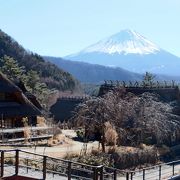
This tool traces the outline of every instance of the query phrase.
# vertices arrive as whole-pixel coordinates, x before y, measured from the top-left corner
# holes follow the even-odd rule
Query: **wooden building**
[[[162,83],[158,82],[158,81],[153,84],[147,85],[145,85],[141,82],[131,82],[109,81],[105,81],[105,83],[101,85],[98,96],[102,96],[108,92],[112,90],[119,89],[119,88],[123,89],[127,92],[130,92],[136,95],[138,95],[142,94],[146,92],[158,94],[164,101],[169,101],[180,100],[180,91],[178,86],[174,84],[173,80],[171,83],[161,82]]]
[[[39,129],[43,129],[45,128],[36,127],[37,123],[37,116],[41,115],[40,105],[34,96],[30,94],[28,96],[27,94],[28,92],[23,93],[23,91],[11,81],[10,80],[6,78],[6,76],[1,73],[0,74],[0,136],[0,142],[4,142],[11,141],[19,139],[20,140],[24,138],[24,130],[25,126],[27,130],[29,127],[35,131]]]
[[[53,105],[51,106],[50,111],[56,122],[62,122],[67,121],[73,117],[75,109],[78,105],[89,98],[90,97],[72,96],[64,96],[66,97],[62,97],[58,98],[57,102]]]

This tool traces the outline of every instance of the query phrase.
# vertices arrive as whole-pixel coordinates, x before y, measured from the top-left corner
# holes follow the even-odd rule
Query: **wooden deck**
[[[20,176],[8,176],[10,177],[5,177],[1,179],[4,180],[40,180],[38,179],[28,177]]]
[[[95,166],[71,161],[52,157],[20,150],[1,150],[0,153],[1,164],[0,169],[0,176],[2,179],[23,180],[40,180],[44,179],[51,180],[49,179],[58,180],[73,180],[77,179],[90,180],[101,180],[105,179],[112,180],[117,180],[119,179],[123,180],[127,180],[134,179],[132,180],[147,179],[160,179],[158,180],[169,179],[179,179],[180,169],[180,160],[174,161],[167,163],[159,164],[155,166],[134,170],[136,171],[126,170],[122,170],[104,166],[103,165],[99,166]],[[14,160],[10,164],[8,160],[10,157]]]

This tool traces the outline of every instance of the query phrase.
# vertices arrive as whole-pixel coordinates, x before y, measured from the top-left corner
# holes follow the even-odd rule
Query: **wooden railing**
[[[55,158],[47,156],[25,151],[16,149],[18,150],[0,150],[0,160],[1,164],[0,169],[0,177],[10,176],[15,175],[28,176],[32,177],[36,176],[39,179],[60,179],[60,177],[65,177],[69,180],[72,179],[76,179],[91,180],[89,179],[98,180],[116,180],[120,179],[129,180],[140,179],[144,180],[149,179],[163,179],[163,178],[167,179],[172,176],[180,174],[180,160],[164,164],[160,164],[156,166],[151,167],[142,169],[137,171],[123,171],[118,169],[102,166],[94,166],[80,163],[62,159]],[[36,175],[33,174],[36,173]]]
[[[46,176],[52,176],[52,179],[55,175],[67,177],[68,180],[72,179],[73,178],[90,179],[98,180],[99,177],[102,176],[103,171],[102,166],[93,166],[76,162],[74,162],[67,160],[55,158],[30,152],[25,151],[21,150],[1,150],[1,164],[0,175],[1,177],[14,175],[18,175],[33,176],[33,170],[38,171],[39,171],[39,179],[50,179],[50,178]],[[26,173],[22,174],[25,170]]]

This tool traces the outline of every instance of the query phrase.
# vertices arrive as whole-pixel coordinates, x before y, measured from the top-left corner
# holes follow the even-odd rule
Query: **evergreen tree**
[[[37,97],[39,101],[47,107],[48,105],[47,106],[48,101],[46,100],[50,97],[48,96],[52,96],[53,92],[55,92],[54,89],[48,89],[47,85],[45,83],[41,82],[39,75],[36,71],[30,70],[27,73],[25,70],[23,66],[19,66],[19,65],[16,60],[15,60],[11,57],[5,55],[3,58],[0,58],[0,68],[1,72],[7,76],[7,78],[12,80],[13,81],[22,81],[27,89]]]
[[[27,82],[26,83],[29,89],[33,91],[34,89],[35,91],[35,88],[38,81],[39,83],[40,79],[40,78],[37,72],[32,70],[31,70],[27,72]]]
[[[143,83],[145,86],[149,86],[153,85],[154,79],[155,77],[156,76],[148,72],[147,71],[143,77]]]
[[[11,57],[5,55],[3,58],[0,58],[1,72],[5,74],[8,78],[14,81],[15,80],[19,80],[24,81],[25,79],[25,70],[23,66],[20,67],[17,62],[16,60],[15,60]]]

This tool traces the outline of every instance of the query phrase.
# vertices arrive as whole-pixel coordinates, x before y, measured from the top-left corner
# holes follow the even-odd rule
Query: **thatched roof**
[[[35,96],[31,93],[27,91],[25,92],[24,93],[28,99],[29,101],[30,99],[31,103],[33,103],[38,109],[42,110],[43,109],[41,105],[38,101],[36,97],[37,96]]]
[[[23,117],[36,116],[41,114],[41,112],[37,109],[28,104],[22,104],[15,102],[0,102],[0,113],[1,117],[5,118],[18,117]]]
[[[41,113],[39,109],[31,102],[28,99],[23,93],[20,88],[16,86],[13,82],[8,79],[1,73],[0,74],[0,92],[6,93],[10,93],[13,98],[7,101],[0,101],[0,115],[3,115],[3,117],[7,117],[26,116],[32,116],[41,115]]]
[[[51,106],[50,111],[54,117],[55,121],[59,122],[60,121],[62,122],[68,120],[73,117],[75,108],[81,103],[87,99],[88,98],[78,97],[62,97],[60,98],[59,98],[55,104]]]
[[[21,91],[19,87],[18,87],[4,75],[0,72],[0,92],[4,92],[9,93],[17,91]]]
[[[27,90],[27,89],[22,81],[18,81],[17,83],[16,81],[16,84],[22,91],[28,99],[28,100],[34,104],[38,109],[42,110],[43,109],[41,105],[38,101],[36,97],[37,96],[35,96]]]

